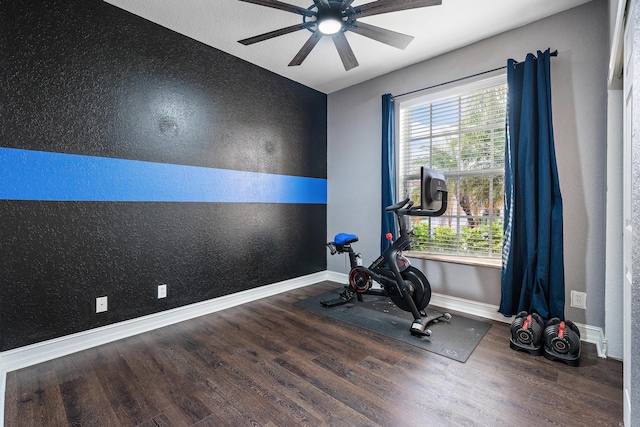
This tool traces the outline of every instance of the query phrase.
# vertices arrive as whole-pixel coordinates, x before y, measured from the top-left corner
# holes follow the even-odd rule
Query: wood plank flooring
[[[583,343],[581,364],[578,368],[509,349],[508,325],[496,322],[465,364],[293,306],[292,302],[336,288],[336,283],[323,282],[47,362],[8,374],[5,407],[5,426],[133,426],[148,427],[171,426],[405,426],[622,426],[622,363],[598,358],[594,345]]]

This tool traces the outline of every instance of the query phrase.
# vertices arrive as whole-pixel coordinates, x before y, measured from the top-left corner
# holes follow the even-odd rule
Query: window
[[[446,173],[449,193],[447,212],[441,217],[412,217],[414,232],[412,250],[435,254],[500,258],[502,254],[502,233],[503,229],[506,108],[507,88],[505,74],[486,79],[435,91],[410,99],[400,100],[398,117],[399,143],[397,148],[398,196],[410,195],[417,205],[419,201],[420,169],[423,165]]]

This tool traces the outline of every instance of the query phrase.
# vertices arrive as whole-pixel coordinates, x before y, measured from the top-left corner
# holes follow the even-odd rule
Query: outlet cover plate
[[[581,292],[573,290],[571,292],[571,306],[576,308],[585,309],[586,309],[586,299],[587,295],[585,292]]]
[[[107,311],[108,307],[108,302],[107,296],[103,296],[105,297],[100,297],[96,298],[96,313],[105,312]]]
[[[167,285],[165,284],[163,284],[158,286],[158,299],[167,297]]]

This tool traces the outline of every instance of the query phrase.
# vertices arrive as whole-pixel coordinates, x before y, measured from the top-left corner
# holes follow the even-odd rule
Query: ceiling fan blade
[[[291,66],[296,66],[301,65],[306,58],[322,37],[323,35],[319,31],[315,31],[288,65]]]
[[[372,25],[357,21],[351,26],[349,26],[349,31],[353,32],[399,49],[405,49],[414,38],[414,37]]]
[[[238,0],[240,1],[260,5],[277,9],[293,13],[295,13],[307,16],[315,16],[315,12],[307,9],[286,3],[275,0]]]
[[[343,32],[339,30],[339,32],[332,36],[333,41],[336,47],[344,66],[345,70],[347,71],[358,66],[358,62]]]
[[[354,16],[357,18],[374,15],[399,11],[438,5],[442,4],[442,0],[398,0],[394,1],[390,0],[381,0],[354,7],[355,12]]]
[[[287,34],[310,27],[316,24],[313,22],[307,22],[305,23],[297,24],[292,26],[283,28],[245,39],[238,41],[244,45],[250,45],[259,42],[267,40],[275,37]]]

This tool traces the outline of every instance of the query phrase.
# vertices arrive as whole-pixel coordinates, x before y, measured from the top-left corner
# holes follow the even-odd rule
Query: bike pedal
[[[432,332],[428,329],[426,329],[426,325],[420,322],[418,322],[414,321],[411,326],[410,331],[412,335],[423,336],[430,337]]]
[[[350,299],[347,299],[341,296],[330,300],[319,301],[324,307],[333,307],[344,304],[350,301]]]

